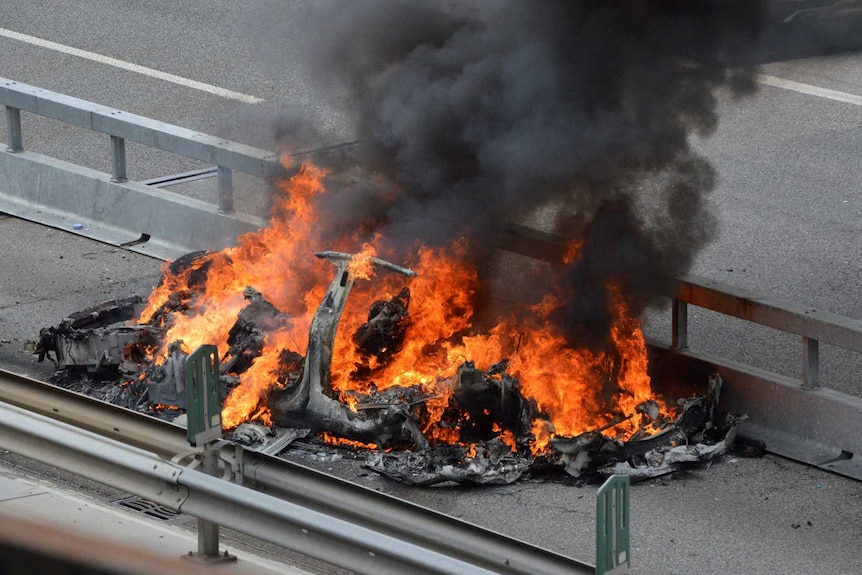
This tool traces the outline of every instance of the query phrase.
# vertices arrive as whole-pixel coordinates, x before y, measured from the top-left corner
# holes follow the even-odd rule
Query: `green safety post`
[[[219,466],[219,452],[214,442],[223,436],[221,413],[221,406],[218,351],[215,345],[202,345],[186,358],[185,371],[187,426],[187,439],[193,447],[201,446],[200,459],[200,470],[209,475],[218,476]],[[226,552],[219,553],[219,524],[198,517],[198,552],[191,552],[181,557],[203,564],[209,564],[236,561],[237,557]]]
[[[202,345],[187,357],[185,368],[185,381],[187,405],[187,433],[189,444],[195,446],[222,438],[221,404],[219,378],[219,363],[217,346],[211,345]]]
[[[597,490],[596,542],[596,575],[616,575],[629,573],[630,563],[630,482],[628,476],[618,475],[613,475]]]

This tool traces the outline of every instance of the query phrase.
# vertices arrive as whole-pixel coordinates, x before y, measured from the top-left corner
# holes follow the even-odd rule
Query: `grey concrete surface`
[[[43,3],[23,0],[4,13],[0,26],[262,97],[265,104],[244,104],[0,37],[4,76],[255,146],[271,147],[273,127],[285,109],[304,108],[333,134],[348,135],[348,127],[308,94],[307,77],[291,58],[291,47],[301,39],[289,34],[290,14],[277,11],[281,2],[109,2],[105,0]],[[711,199],[720,223],[720,233],[694,264],[695,273],[858,318],[862,317],[862,264],[861,260],[862,107],[764,86],[756,96],[738,101],[720,93],[721,121],[714,136],[695,143],[716,166],[720,182]],[[635,573],[726,575],[731,573],[800,575],[862,572],[857,545],[862,531],[860,483],[772,456],[752,460],[731,456],[706,469],[633,486],[633,569]],[[34,363],[22,344],[69,313],[108,299],[146,293],[158,279],[159,261],[7,217],[0,220],[0,366],[43,378],[52,366]],[[368,473],[351,460],[299,455],[301,462],[543,546],[592,562],[595,488],[533,481],[502,488],[408,488]],[[797,377],[801,369],[801,344],[795,338],[699,310],[690,310],[692,347]],[[25,147],[105,171],[109,170],[109,143],[93,135],[29,117],[25,118]],[[765,74],[862,96],[862,55],[842,55],[767,64]],[[823,346],[821,383],[848,393],[860,394],[860,357]],[[200,167],[170,155],[129,147],[130,175],[134,178],[154,177]],[[649,315],[646,330],[658,339],[670,339],[666,311]]]
[[[7,216],[0,216],[0,243],[2,254],[0,282],[0,363],[7,369],[43,378],[50,375],[52,368],[49,364],[36,364],[25,349],[25,342],[38,337],[38,321],[45,325],[54,325],[70,313],[104,301],[139,293],[149,293],[158,281],[161,261],[103,244],[54,229],[40,226]]]

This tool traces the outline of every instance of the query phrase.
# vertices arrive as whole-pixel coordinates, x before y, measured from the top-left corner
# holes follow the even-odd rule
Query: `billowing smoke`
[[[482,257],[494,248],[509,222],[535,217],[541,207],[552,207],[549,228],[583,242],[582,256],[557,274],[558,286],[574,296],[557,316],[573,337],[582,340],[609,323],[603,303],[609,282],[620,287],[635,314],[651,301],[642,292],[664,274],[684,270],[717,230],[705,198],[716,182],[712,168],[689,144],[693,135],[708,136],[717,126],[715,91],[723,87],[737,95],[754,90],[750,58],[767,13],[764,0],[470,0],[448,2],[393,0],[317,0],[306,7],[304,55],[322,90],[339,95],[337,105],[361,143],[350,162],[374,183],[331,194],[325,199],[333,231],[351,229],[382,232],[391,241],[439,244],[459,235],[475,239]]]

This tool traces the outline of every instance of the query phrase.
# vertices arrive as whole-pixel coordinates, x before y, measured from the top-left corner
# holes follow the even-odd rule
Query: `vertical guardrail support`
[[[674,349],[681,350],[688,348],[687,335],[688,337],[688,304],[681,300],[674,298],[672,301],[672,346]]]
[[[226,551],[220,555],[219,546],[219,524],[199,518],[197,522],[198,534],[198,543],[197,554],[190,553],[189,558],[207,564],[226,561],[236,561],[236,556],[231,555]],[[201,454],[201,471],[206,474],[215,477],[219,476],[219,451],[210,444],[205,445]]]
[[[596,539],[596,564],[595,571],[596,575],[621,575],[629,573],[630,565],[630,477],[622,475],[613,475],[597,490]]]
[[[227,214],[235,212],[234,205],[233,171],[229,168],[218,166],[218,212]]]
[[[125,139],[117,136],[111,135],[112,163],[112,181],[119,183],[128,181],[127,174],[125,146]]]
[[[6,106],[7,138],[7,151],[13,153],[23,151],[23,144],[21,122],[21,109]]]
[[[819,340],[803,336],[802,340],[803,348],[803,360],[802,383],[803,389],[816,389],[820,387],[819,378]]]
[[[216,446],[216,441],[222,438],[223,431],[221,417],[221,408],[218,349],[213,345],[202,345],[186,358],[185,373],[185,381],[187,401],[187,436],[191,446],[203,445],[200,453],[201,471],[209,476],[218,476],[219,472],[220,451]],[[235,561],[237,556],[219,552],[219,524],[199,517],[198,522],[198,553],[189,552],[187,558],[205,564]]]

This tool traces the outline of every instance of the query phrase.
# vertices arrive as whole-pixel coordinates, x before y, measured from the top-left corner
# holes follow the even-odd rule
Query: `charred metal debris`
[[[354,281],[348,269],[351,254],[324,251],[315,255],[332,261],[337,271],[311,323],[306,356],[287,350],[281,352],[272,390],[264,400],[271,414],[271,426],[255,422],[244,423],[225,435],[251,449],[273,455],[324,445],[323,434],[348,441],[339,446],[325,447],[363,455],[366,467],[396,481],[421,487],[446,482],[487,485],[512,483],[526,477],[553,474],[585,481],[598,480],[614,474],[628,474],[635,482],[706,463],[728,452],[735,441],[737,424],[745,418],[719,410],[721,379],[716,373],[708,378],[706,393],[678,400],[677,416],[663,421],[654,402],[642,402],[634,414],[616,414],[616,422],[632,418],[641,422],[640,431],[624,442],[603,433],[609,426],[569,437],[552,436],[542,455],[533,455],[531,447],[536,442],[532,422],[543,417],[535,402],[523,397],[517,378],[509,374],[506,358],[484,371],[464,360],[452,381],[444,382],[451,391],[441,422],[458,432],[458,442],[430,442],[421,429],[430,395],[419,387],[397,387],[352,394],[353,408],[340,400],[330,387],[331,356],[338,323]],[[41,329],[34,353],[39,361],[52,360],[57,369],[51,381],[58,386],[160,418],[182,423],[185,405],[184,366],[187,353],[180,342],[169,342],[167,357],[158,365],[149,358],[164,342],[166,313],[183,308],[196,294],[197,280],[191,275],[187,291],[176,293],[143,325],[132,322],[144,307],[140,296],[110,301],[71,315],[55,326]],[[240,377],[262,353],[266,331],[289,319],[252,286],[242,292],[247,302],[227,336],[229,348],[219,365],[223,399],[240,384]],[[361,356],[381,362],[399,351],[409,324],[410,289],[405,288],[393,298],[372,303],[367,320],[351,337]],[[374,266],[409,277],[413,271],[373,257]],[[187,265],[199,255],[191,253],[173,265]]]

